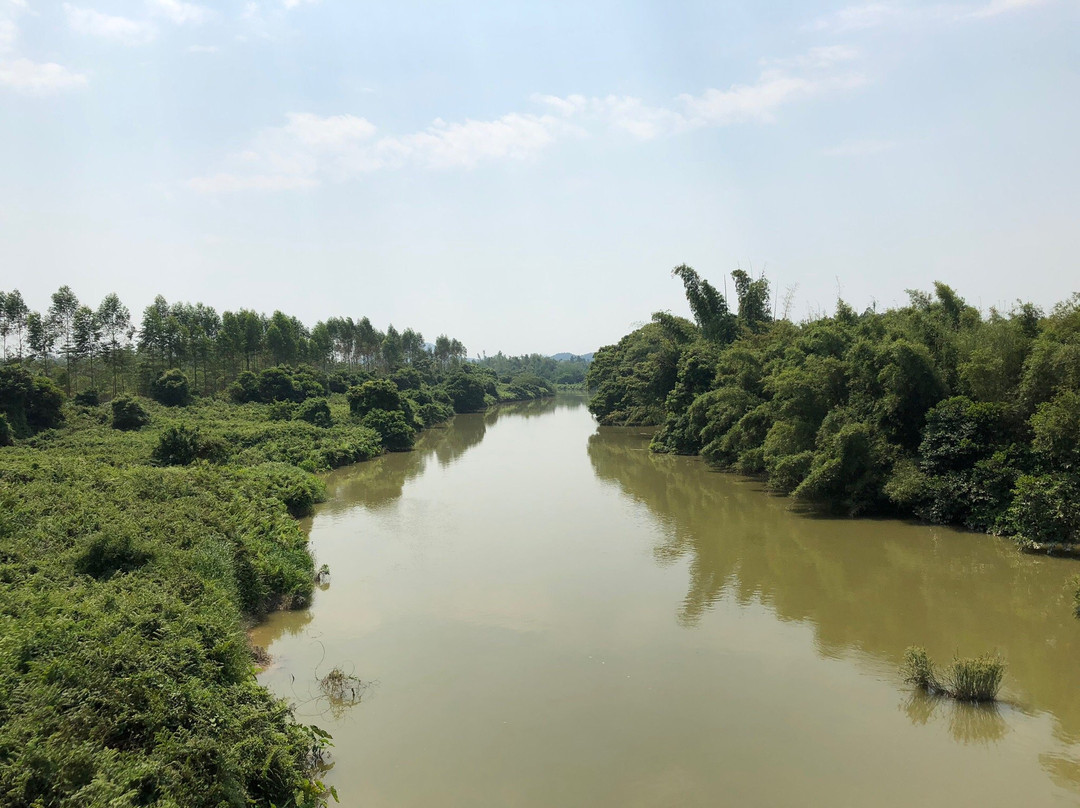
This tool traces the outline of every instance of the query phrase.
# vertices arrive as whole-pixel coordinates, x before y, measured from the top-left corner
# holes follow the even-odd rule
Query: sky
[[[460,338],[472,353],[585,352],[615,341],[659,309],[689,315],[673,266],[688,263],[721,289],[735,267],[765,275],[794,320],[833,310],[838,294],[857,309],[904,304],[907,290],[945,281],[983,311],[1022,299],[1047,307],[1080,289],[1080,8],[1079,0],[963,0],[940,2],[504,2],[276,0],[195,4],[178,0],[0,0],[0,290],[20,289],[31,308],[44,309],[63,283],[92,306],[115,290],[136,316],[157,295],[229,309],[283,310],[307,323],[341,315]]]

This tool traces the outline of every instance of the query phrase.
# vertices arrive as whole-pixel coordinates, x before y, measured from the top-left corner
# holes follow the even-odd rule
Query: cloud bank
[[[412,167],[435,169],[468,169],[490,160],[529,160],[557,142],[609,132],[645,141],[700,129],[752,123],[767,124],[787,105],[864,86],[868,80],[851,66],[859,52],[849,47],[815,48],[797,59],[769,64],[754,83],[707,89],[698,95],[683,93],[666,105],[651,105],[633,96],[533,95],[534,111],[510,113],[495,119],[448,122],[437,119],[421,131],[403,134],[382,134],[370,120],[350,114],[321,116],[310,113],[289,113],[285,124],[261,131],[244,151],[234,157],[230,169],[191,179],[185,185],[198,192],[217,193],[245,190],[287,190],[349,180],[373,171]]]

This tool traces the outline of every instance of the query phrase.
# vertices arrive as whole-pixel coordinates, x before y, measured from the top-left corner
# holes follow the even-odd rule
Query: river
[[[326,775],[345,805],[369,808],[519,806],[1031,806],[1080,804],[1080,622],[1071,616],[1071,579],[1080,572],[1077,562],[1019,555],[1008,542],[988,536],[892,520],[834,519],[804,513],[755,482],[711,471],[699,459],[652,455],[645,430],[596,427],[581,397],[566,396],[462,417],[421,437],[416,449],[329,474],[329,498],[308,522],[313,553],[332,573],[308,610],[275,614],[254,633],[274,658],[259,680],[294,704],[299,720],[319,725],[334,735],[333,765]],[[996,649],[1008,662],[1002,704],[989,707],[961,705],[910,692],[896,672],[906,646],[922,644],[939,663]],[[365,682],[358,704],[330,701],[317,683],[335,666]]]

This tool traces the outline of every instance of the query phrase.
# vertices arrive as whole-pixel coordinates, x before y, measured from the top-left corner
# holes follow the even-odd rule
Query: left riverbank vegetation
[[[683,284],[693,320],[659,311],[651,322],[597,352],[589,370],[590,408],[602,424],[656,425],[653,451],[701,456],[714,467],[763,477],[772,489],[806,503],[844,513],[898,515],[1013,537],[1026,549],[1074,554],[1080,541],[1080,294],[1045,311],[1021,301],[1007,311],[980,312],[942,282],[932,292],[909,291],[909,305],[880,311],[875,306],[859,313],[841,299],[834,310],[796,322],[777,312],[769,282],[739,269],[731,274],[736,298],[731,305],[723,293],[685,264],[672,272]]]
[[[467,360],[464,345],[443,335],[430,345],[413,329],[379,331],[366,319],[331,318],[310,328],[282,313],[226,312],[156,299],[137,323],[114,294],[91,309],[64,286],[44,312],[31,311],[18,292],[0,293],[0,600],[0,804],[11,805],[317,806],[330,799],[317,774],[329,739],[320,729],[295,723],[289,706],[258,685],[244,628],[270,610],[308,605],[316,576],[304,533],[296,520],[325,495],[318,472],[411,447],[416,434],[461,412],[481,411],[495,402],[551,396],[553,384],[521,374],[501,375]]]

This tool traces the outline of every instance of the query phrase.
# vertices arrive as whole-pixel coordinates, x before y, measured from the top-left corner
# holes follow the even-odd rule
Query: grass
[[[1005,664],[1001,656],[988,654],[972,658],[956,658],[939,677],[926,651],[920,647],[912,646],[905,651],[901,672],[906,682],[930,693],[939,693],[960,701],[977,702],[991,702],[996,700],[1004,677]]]
[[[111,406],[67,407],[66,425],[0,449],[0,804],[14,808],[158,805],[172,807],[323,806],[328,794],[317,781],[317,767],[328,739],[319,729],[296,724],[289,706],[255,682],[253,654],[243,628],[269,610],[309,604],[317,573],[297,519],[325,496],[324,484],[310,472],[374,457],[383,451],[375,432],[351,420],[343,395],[329,402],[334,424],[324,428],[302,420],[274,421],[271,405],[202,401],[185,408],[169,408],[141,399],[150,423],[132,431],[113,429]]]

